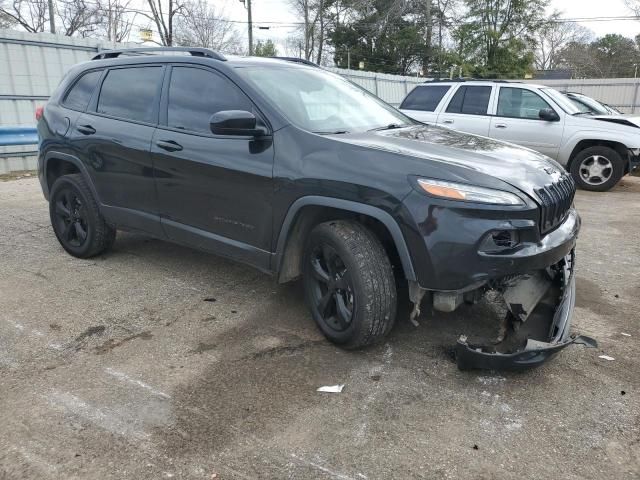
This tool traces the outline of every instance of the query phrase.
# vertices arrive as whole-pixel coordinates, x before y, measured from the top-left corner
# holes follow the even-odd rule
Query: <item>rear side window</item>
[[[84,111],[87,107],[97,84],[102,74],[102,70],[98,70],[89,72],[81,76],[67,93],[63,101],[64,106],[75,110]]]
[[[226,110],[237,110],[252,111],[253,107],[250,101],[238,87],[222,76],[212,72],[198,68],[184,67],[173,67],[170,81],[168,101],[167,122],[169,127],[203,133],[210,133],[209,122],[210,118],[214,113]]]
[[[451,87],[443,85],[437,86],[421,86],[414,88],[404,100],[400,107],[402,109],[407,109],[432,112],[435,110],[442,99]]]
[[[125,68],[110,70],[103,82],[98,101],[97,112],[125,119],[149,123],[155,123],[153,115],[157,90],[162,80],[162,67],[158,66],[147,67]]]
[[[474,115],[486,115],[488,111],[488,107],[491,94],[492,86],[461,86],[456,92],[446,110],[449,113],[458,113]]]

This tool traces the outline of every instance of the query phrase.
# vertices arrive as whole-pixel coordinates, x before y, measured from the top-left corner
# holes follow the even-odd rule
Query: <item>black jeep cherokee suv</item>
[[[280,59],[228,58],[207,49],[137,49],[105,52],[71,69],[47,104],[39,121],[39,176],[55,234],[66,251],[80,259],[97,255],[112,247],[117,229],[136,231],[242,261],[274,276],[282,283],[302,276],[307,303],[319,328],[332,341],[349,349],[372,343],[389,333],[396,319],[396,287],[407,282],[414,322],[422,303],[445,313],[482,299],[488,291],[502,297],[504,307],[498,338],[483,344],[460,337],[455,348],[460,368],[522,368],[539,364],[576,339],[568,336],[574,301],[574,248],[581,221],[573,206],[574,183],[558,164],[530,150],[413,121],[358,86],[318,67]]]

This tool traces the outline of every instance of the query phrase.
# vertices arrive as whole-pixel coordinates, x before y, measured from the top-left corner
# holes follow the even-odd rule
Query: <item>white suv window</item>
[[[447,113],[459,113],[471,115],[487,115],[488,108],[492,90],[492,86],[461,86],[456,92],[450,102],[446,110]]]
[[[498,100],[497,111],[497,116],[539,120],[539,110],[544,109],[551,108],[549,104],[540,96],[536,93],[532,91],[520,88],[506,87],[501,87]]]
[[[431,86],[418,86],[411,91],[402,103],[399,109],[405,109],[432,112],[434,112],[442,99],[451,87],[448,85],[433,85]]]

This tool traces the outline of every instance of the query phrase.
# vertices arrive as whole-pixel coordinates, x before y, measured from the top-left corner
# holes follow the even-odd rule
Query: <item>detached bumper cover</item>
[[[476,369],[506,370],[522,370],[538,366],[546,361],[568,346],[575,343],[591,347],[598,346],[594,339],[582,336],[570,337],[569,334],[572,316],[575,304],[575,295],[574,254],[572,251],[562,262],[562,296],[549,322],[549,337],[540,339],[527,338],[523,348],[509,353],[501,353],[490,347],[468,344],[466,337],[462,337],[458,340],[455,350],[456,359],[458,366],[461,370]],[[526,321],[544,322],[544,316],[539,318],[531,318]]]

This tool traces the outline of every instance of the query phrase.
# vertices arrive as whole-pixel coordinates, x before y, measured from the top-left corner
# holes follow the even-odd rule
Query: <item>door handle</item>
[[[495,126],[495,128],[498,128],[503,129],[507,128],[507,125],[503,123],[496,123]]]
[[[448,119],[447,120],[443,120],[443,124],[453,124],[454,122],[454,120]]]
[[[155,143],[158,147],[170,152],[179,151],[181,151],[183,148],[180,144],[172,140],[161,140]]]
[[[96,129],[94,128],[90,125],[80,125],[76,127],[77,131],[85,135],[91,135],[96,133]]]

